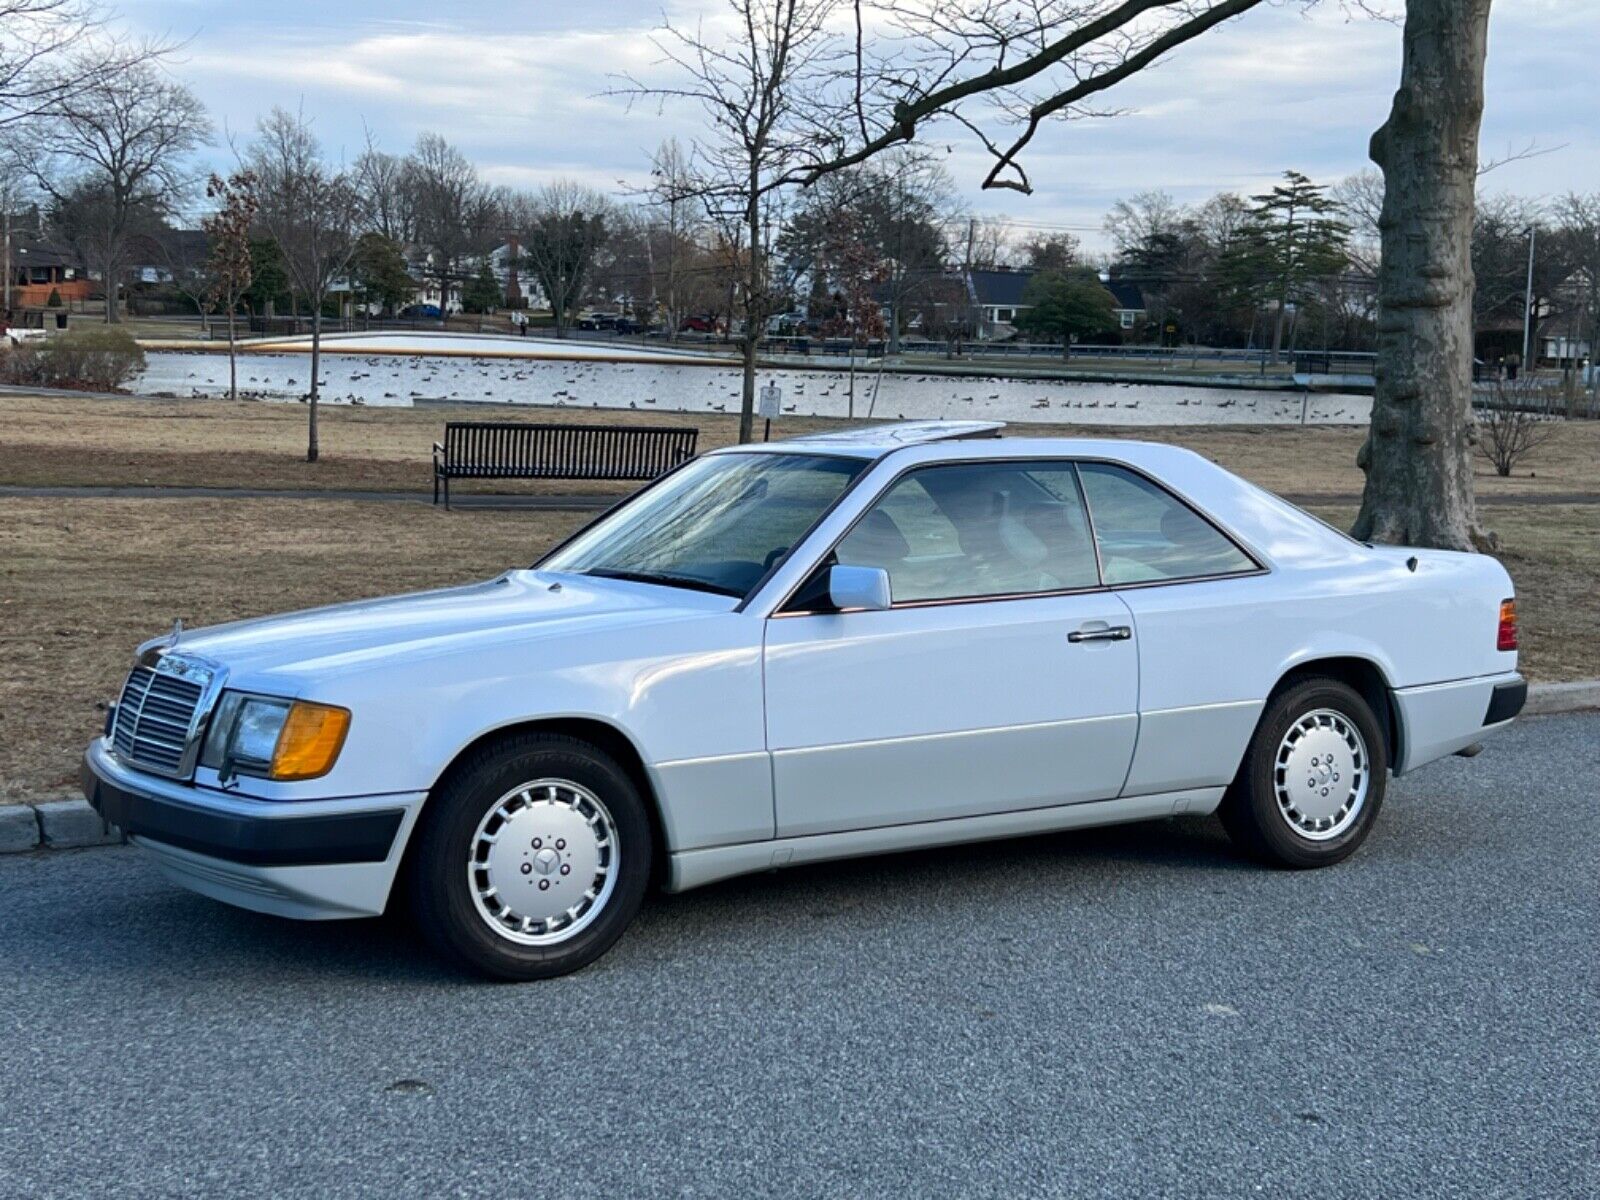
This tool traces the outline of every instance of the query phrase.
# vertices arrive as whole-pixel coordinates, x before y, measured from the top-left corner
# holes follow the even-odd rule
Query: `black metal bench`
[[[443,443],[433,443],[434,503],[439,503],[442,482],[445,505],[449,508],[451,479],[653,480],[695,455],[697,428],[606,425],[571,425],[500,422],[448,422]]]

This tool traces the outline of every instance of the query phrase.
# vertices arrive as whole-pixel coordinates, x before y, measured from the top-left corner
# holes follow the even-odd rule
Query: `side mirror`
[[[827,584],[829,598],[835,609],[879,611],[889,609],[892,603],[890,579],[888,572],[884,568],[841,564],[835,563],[828,569]]]

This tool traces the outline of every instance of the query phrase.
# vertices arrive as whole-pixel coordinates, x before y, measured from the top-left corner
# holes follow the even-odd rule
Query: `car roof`
[[[894,453],[897,461],[931,462],[946,458],[1077,457],[1127,459],[1150,451],[1197,458],[1191,452],[1159,443],[1117,438],[1031,437],[1000,437],[1007,427],[1004,421],[954,420],[927,420],[923,421],[888,422],[807,434],[766,443],[750,443],[719,448],[711,453],[823,453],[876,461]]]
[[[870,459],[875,459],[895,450],[940,442],[998,438],[1005,425],[1003,421],[928,421],[885,422],[829,431],[805,434],[772,442],[728,447],[719,452],[756,451],[786,453],[803,453],[811,451]]]

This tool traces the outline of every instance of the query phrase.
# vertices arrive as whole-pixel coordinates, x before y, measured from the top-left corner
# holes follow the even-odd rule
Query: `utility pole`
[[[966,307],[973,339],[977,338],[977,328],[981,312],[976,303],[975,289],[972,283],[972,272],[976,226],[976,219],[969,217],[963,273],[961,284],[963,291],[963,299],[967,301]]]
[[[11,309],[12,273],[11,238],[11,212],[10,195],[8,192],[3,198],[5,204],[4,221],[4,270],[3,301],[0,305],[0,310],[9,314]]]
[[[1533,305],[1532,287],[1536,236],[1536,226],[1529,225],[1527,232],[1529,239],[1529,246],[1526,285],[1524,325],[1521,371],[1525,373],[1530,371],[1532,365],[1529,359]]]

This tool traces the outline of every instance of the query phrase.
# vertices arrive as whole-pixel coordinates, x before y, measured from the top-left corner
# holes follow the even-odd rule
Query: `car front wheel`
[[[1268,703],[1238,774],[1219,811],[1228,833],[1243,850],[1269,863],[1295,869],[1332,865],[1349,856],[1364,841],[1377,817],[1385,792],[1388,768],[1386,741],[1377,719],[1364,697],[1346,684],[1331,678],[1308,678],[1289,687]]]
[[[453,770],[428,802],[409,867],[409,894],[419,931],[443,954],[483,973],[505,980],[552,978],[589,964],[611,947],[638,912],[651,871],[652,840],[644,802],[627,774],[608,756],[586,742],[560,735],[528,734],[490,744]]]

